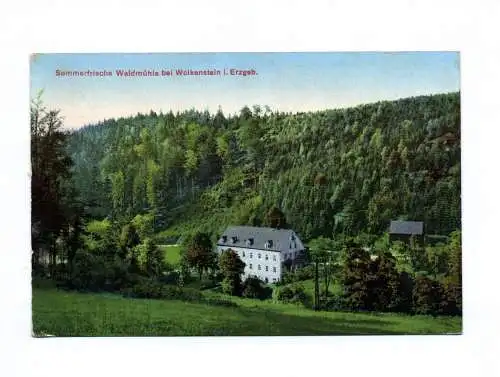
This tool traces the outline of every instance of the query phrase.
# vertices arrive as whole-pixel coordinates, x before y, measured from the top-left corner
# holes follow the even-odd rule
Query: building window
[[[273,278],[273,282],[276,282],[276,278]]]
[[[273,261],[276,261],[276,255],[273,255]]]
[[[268,255],[266,253],[265,258],[266,262],[268,259]]]
[[[269,267],[267,266],[265,267],[266,271],[269,271]]]
[[[265,279],[266,284],[267,283],[269,282],[269,281],[267,277]]]
[[[249,269],[253,269],[252,264],[249,264]]]
[[[250,258],[253,258],[253,253],[251,251],[250,256]]]
[[[261,270],[261,265],[259,263],[258,268],[258,270]]]
[[[261,253],[259,253],[258,256],[259,259],[261,259]]]
[[[245,256],[245,252],[243,250],[242,255],[244,258]]]
[[[276,273],[277,272],[276,267],[273,267],[273,272]]]

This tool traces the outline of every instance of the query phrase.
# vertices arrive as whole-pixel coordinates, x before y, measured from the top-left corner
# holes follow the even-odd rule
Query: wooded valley
[[[308,310],[398,312],[409,314],[462,315],[460,93],[447,93],[366,104],[350,108],[300,113],[282,113],[265,106],[243,107],[239,113],[225,116],[221,108],[216,114],[194,110],[179,112],[139,114],[127,118],[109,119],[69,132],[63,128],[63,113],[45,107],[41,97],[33,98],[31,106],[32,220],[33,275],[38,287],[47,279],[66,289],[119,294],[126,297],[164,299],[230,308],[246,305],[235,296],[261,300],[278,312],[283,304],[298,303]],[[230,224],[292,228],[306,245],[306,267],[297,270],[287,269],[280,282],[270,285],[251,277],[241,281],[244,264],[232,250],[217,257],[213,244]],[[391,220],[422,221],[425,229],[425,244],[390,242],[387,231]],[[44,323],[52,306],[41,300],[36,302],[43,314],[36,323]],[[196,335],[224,332],[220,324]],[[40,293],[41,297],[58,302],[57,295]],[[432,332],[433,325],[418,332]],[[461,324],[454,318],[453,331]],[[60,298],[66,308],[72,306]]]
[[[386,231],[390,220],[399,219],[424,221],[427,234],[447,235],[461,226],[460,191],[460,101],[459,92],[376,103],[345,109],[294,114],[274,112],[265,107],[243,108],[238,115],[225,117],[221,111],[212,116],[209,112],[187,111],[182,113],[138,114],[134,117],[106,120],[99,124],[87,126],[71,134],[69,141],[70,156],[74,162],[72,180],[87,215],[92,218],[130,219],[139,214],[154,217],[154,233],[169,229],[166,235],[179,236],[187,230],[220,233],[227,224],[261,224],[268,209],[275,206],[283,211],[290,225],[306,240],[320,236],[331,237],[336,234],[356,235],[360,233],[379,234]]]

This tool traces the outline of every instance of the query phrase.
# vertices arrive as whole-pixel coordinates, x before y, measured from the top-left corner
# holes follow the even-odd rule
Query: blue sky
[[[383,100],[389,100],[411,96],[457,91],[460,87],[459,54],[455,52],[351,53],[215,53],[193,54],[41,54],[34,57],[31,64],[31,94],[43,89],[45,103],[51,108],[59,108],[65,119],[65,127],[74,128],[107,118],[131,115],[139,112],[179,110],[193,108],[215,112],[220,106],[225,113],[235,113],[245,105],[269,105],[273,110],[292,111],[304,111],[343,107]],[[116,77],[115,69],[155,70],[168,69],[223,69],[256,69],[258,76],[228,76]],[[106,70],[114,72],[112,77],[56,77],[55,70]]]

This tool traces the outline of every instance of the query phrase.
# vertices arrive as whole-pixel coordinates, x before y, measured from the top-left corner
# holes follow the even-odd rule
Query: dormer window
[[[272,248],[273,246],[273,242],[272,240],[268,240],[265,245],[266,248]]]
[[[295,236],[293,234],[290,236],[290,240],[293,241],[295,240]]]
[[[247,242],[246,242],[248,246],[249,246],[253,245],[254,239],[252,238],[247,239]]]
[[[238,238],[236,236],[232,236],[234,237],[231,237],[231,240],[233,244],[237,242]]]
[[[227,236],[223,235],[221,239],[222,241],[222,243],[226,243],[227,241]]]

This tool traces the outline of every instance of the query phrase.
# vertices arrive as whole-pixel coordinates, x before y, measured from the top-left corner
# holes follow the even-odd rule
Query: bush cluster
[[[397,272],[395,258],[389,253],[380,253],[374,258],[361,248],[357,247],[351,247],[347,254],[342,273],[343,296],[341,300],[332,300],[327,306],[333,308],[339,308],[356,311],[385,311],[427,315],[461,315],[462,307],[461,288],[459,275],[451,275],[445,279],[431,278],[428,273],[419,273]]]
[[[273,300],[278,302],[289,303],[299,303],[309,307],[311,299],[307,294],[303,286],[299,284],[290,284],[292,285],[280,286],[274,288],[273,295]]]
[[[200,291],[196,289],[163,284],[155,279],[142,278],[140,282],[129,288],[122,290],[122,294],[126,297],[134,298],[149,299],[178,300],[189,302],[194,302],[227,307],[236,307],[237,304],[229,300],[219,298],[205,297]]]
[[[129,272],[129,265],[118,257],[113,257],[97,255],[88,252],[80,251],[76,253],[69,278],[66,283],[68,287],[79,290],[88,291],[116,291],[125,287],[129,287],[135,284],[138,279],[137,275]]]
[[[307,280],[315,278],[314,277],[314,266],[312,265],[308,265],[308,266],[298,269],[294,272],[284,272],[283,276],[278,285],[285,285],[293,283]]]
[[[425,276],[416,276],[413,292],[413,311],[415,314],[434,315],[461,315],[462,309],[462,302],[461,287],[456,282],[446,281],[443,283]]]
[[[247,278],[243,284],[242,296],[247,298],[251,298],[263,300],[271,298],[273,292],[272,288],[265,285],[266,284],[256,277],[251,277],[253,276]]]

